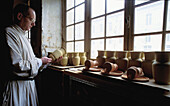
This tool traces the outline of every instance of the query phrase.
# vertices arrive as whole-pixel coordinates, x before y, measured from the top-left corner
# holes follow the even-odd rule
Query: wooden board
[[[101,74],[114,76],[120,76],[124,73],[122,71],[116,70],[118,71],[114,71],[110,72],[107,74],[101,71]]]
[[[132,80],[133,81],[146,82],[150,81],[149,80],[149,78],[144,76],[140,76],[142,77],[137,77]],[[121,76],[124,80],[125,79],[130,80],[128,79],[126,74],[125,74]]]
[[[90,71],[95,72],[99,72],[104,69],[100,68],[90,68],[87,70],[88,69],[83,69],[83,71]]]
[[[52,67],[59,69],[64,69],[75,68],[84,67],[84,65],[72,66],[61,66],[53,65],[49,65]]]

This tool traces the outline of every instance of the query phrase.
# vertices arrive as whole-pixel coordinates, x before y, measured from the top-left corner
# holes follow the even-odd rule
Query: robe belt
[[[34,80],[34,78],[22,77],[17,76],[17,77],[12,78],[9,80]]]

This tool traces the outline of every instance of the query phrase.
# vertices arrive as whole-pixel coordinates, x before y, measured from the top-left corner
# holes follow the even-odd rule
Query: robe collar
[[[28,31],[24,31],[21,27],[16,24],[14,26],[18,31],[20,33],[24,35],[27,33],[28,33]]]

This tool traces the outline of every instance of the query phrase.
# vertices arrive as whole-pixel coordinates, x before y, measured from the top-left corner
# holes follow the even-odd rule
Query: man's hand
[[[58,63],[62,60],[63,56],[60,56],[60,57],[52,61],[52,63],[56,64],[57,63]]]
[[[42,64],[46,64],[52,62],[52,59],[47,57],[42,57],[41,60],[42,60]]]
[[[63,57],[64,56],[61,56],[57,59],[56,60],[57,62],[61,61]]]

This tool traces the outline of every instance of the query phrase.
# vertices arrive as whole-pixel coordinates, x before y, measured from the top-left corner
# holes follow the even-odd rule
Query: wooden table
[[[150,79],[149,82],[140,82],[130,81],[123,79],[120,77],[113,76],[103,75],[99,72],[92,72],[88,71],[86,72],[82,72],[83,67],[75,67],[77,68],[71,67],[69,68],[59,69],[58,66],[49,66],[51,67],[47,67],[54,72],[62,72],[62,77],[63,75],[62,81],[63,89],[62,87],[63,93],[64,92],[62,96],[64,97],[68,96],[72,98],[66,98],[68,99],[63,98],[63,100],[67,100],[74,105],[74,104],[78,105],[82,105],[82,103],[86,103],[83,105],[104,105],[108,104],[113,103],[116,105],[120,105],[120,106],[124,105],[141,106],[146,105],[144,106],[151,105],[158,106],[162,105],[163,106],[170,105],[170,85],[160,85],[155,83],[153,79]]]

